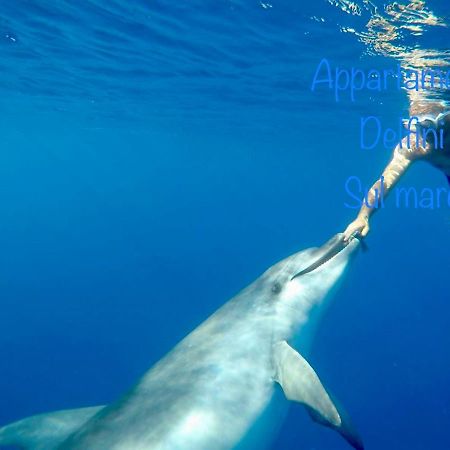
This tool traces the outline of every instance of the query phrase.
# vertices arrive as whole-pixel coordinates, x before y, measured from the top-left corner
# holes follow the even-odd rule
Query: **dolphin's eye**
[[[276,294],[280,292],[282,288],[280,283],[277,282],[273,284],[271,289],[272,293],[275,293]]]

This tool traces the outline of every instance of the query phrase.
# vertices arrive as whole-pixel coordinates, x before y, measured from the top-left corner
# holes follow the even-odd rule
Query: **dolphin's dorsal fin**
[[[301,403],[305,405],[313,419],[317,422],[332,428],[339,432],[356,450],[363,450],[363,445],[357,433],[354,429],[346,415],[335,403],[327,392],[314,370],[306,360],[285,341],[275,344],[274,349],[275,380],[281,385],[287,399]]]
[[[58,448],[69,436],[83,425],[98,412],[104,407],[102,406],[84,408],[58,411],[29,417],[13,423],[0,429],[0,449],[4,446],[17,446],[23,449],[32,450],[52,450]]]

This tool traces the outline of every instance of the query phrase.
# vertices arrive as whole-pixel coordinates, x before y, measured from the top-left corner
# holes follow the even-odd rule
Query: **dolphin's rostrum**
[[[0,429],[0,445],[17,445],[33,450],[199,450],[262,449],[268,441],[265,434],[267,414],[280,405],[277,385],[281,386],[286,399],[304,404],[314,420],[338,431],[356,450],[364,447],[343,411],[334,402],[305,356],[310,344],[313,330],[331,290],[339,280],[353,252],[358,246],[358,240],[354,239],[345,246],[341,245],[343,235],[337,235],[320,249],[309,249],[295,254],[276,264],[194,330],[148,371],[130,392],[111,405],[55,412],[24,419]],[[322,263],[300,276],[295,276],[318,261]],[[302,347],[303,355],[293,348],[298,345]],[[270,420],[275,420],[281,414],[275,414]],[[281,406],[289,403],[283,400]]]

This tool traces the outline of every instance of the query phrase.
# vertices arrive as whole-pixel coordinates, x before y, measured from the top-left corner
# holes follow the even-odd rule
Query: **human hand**
[[[364,217],[358,216],[354,221],[350,223],[344,232],[344,242],[349,242],[351,238],[357,234],[361,237],[365,237],[368,233],[370,229],[369,224],[368,218]]]

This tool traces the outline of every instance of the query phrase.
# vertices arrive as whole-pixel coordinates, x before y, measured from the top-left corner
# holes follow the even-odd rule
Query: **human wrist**
[[[367,223],[368,223],[369,219],[370,216],[372,211],[367,211],[366,209],[362,209],[359,213],[357,217],[357,219],[361,220]]]

